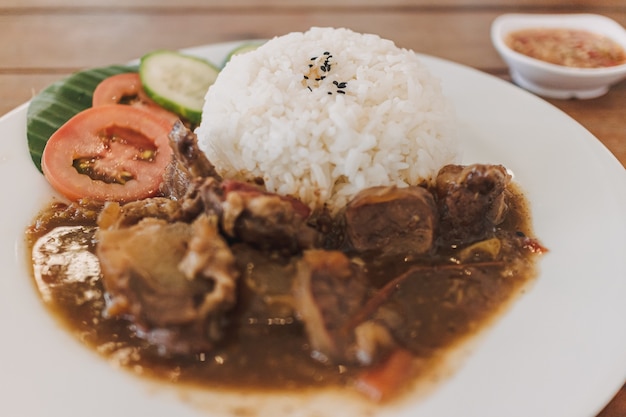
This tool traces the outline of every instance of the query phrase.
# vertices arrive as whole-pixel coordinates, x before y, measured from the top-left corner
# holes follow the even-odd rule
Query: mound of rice
[[[359,34],[347,29],[313,28],[303,33],[292,33],[272,39],[254,51],[234,56],[220,73],[215,83],[207,92],[201,124],[196,130],[200,146],[223,177],[250,180],[262,178],[268,190],[297,197],[314,209],[327,205],[333,212],[341,207],[362,188],[379,185],[414,185],[430,180],[442,166],[459,160],[452,107],[443,96],[439,80],[429,73],[414,52],[399,48],[392,42],[371,34]]]

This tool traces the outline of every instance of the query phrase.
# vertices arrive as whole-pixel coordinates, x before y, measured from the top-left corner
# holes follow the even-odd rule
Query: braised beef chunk
[[[127,227],[137,223],[144,218],[148,217],[161,219],[170,222],[181,220],[183,215],[180,204],[177,201],[162,197],[155,197],[131,202],[121,205],[116,202],[106,202],[98,218],[99,227],[104,228],[113,228]]]
[[[285,256],[278,252],[268,252],[257,249],[247,244],[239,243],[232,246],[232,250],[235,257],[237,266],[241,273],[239,284],[238,317],[242,324],[249,324],[256,328],[264,326],[281,326],[295,323],[294,299],[292,292],[292,285],[296,270],[297,257]]]
[[[358,251],[365,251],[374,250],[386,253],[419,254],[428,253],[433,248],[437,226],[438,216],[434,199],[431,193],[423,187],[410,187],[402,188],[381,186],[366,189],[357,194],[348,204],[345,211],[345,219],[346,235],[352,247]]]
[[[196,135],[180,121],[175,123],[169,135],[170,145],[173,151],[173,157],[164,174],[164,180],[161,187],[161,193],[166,196],[176,199],[182,198],[186,193],[193,179],[198,177],[203,178],[212,177],[217,179],[221,178],[215,169],[212,163],[207,159],[205,154],[199,149]]]
[[[436,179],[436,194],[440,216],[441,235],[444,242],[452,244],[468,244],[492,236],[496,225],[502,222],[507,211],[506,190],[511,178],[505,167],[498,165],[489,165],[476,164],[468,166],[452,165],[445,166],[440,170]]]
[[[255,185],[232,180],[217,181],[211,177],[200,181],[194,181],[181,203],[187,215],[199,212],[215,213],[219,218],[222,231],[228,238],[250,244],[259,248],[268,250],[281,249],[294,254],[302,249],[316,247],[321,241],[321,235],[306,223],[310,212],[309,208],[298,200],[268,192]]]
[[[264,192],[243,190],[235,190],[226,193],[224,203],[223,226],[227,234],[235,236],[245,242],[263,248],[280,248],[294,253],[302,249],[316,247],[320,238],[317,232],[306,224],[308,212],[304,212],[298,203],[278,195]]]
[[[187,353],[209,349],[221,338],[224,314],[233,307],[236,300],[236,283],[239,273],[235,267],[234,258],[228,246],[218,234],[215,217],[200,216],[193,223],[175,222],[169,223],[161,219],[147,218],[129,227],[117,228],[101,228],[96,235],[98,242],[96,253],[100,261],[103,275],[103,284],[110,300],[106,312],[110,316],[121,316],[131,321],[137,328],[139,336],[159,345],[164,353]]]
[[[310,250],[304,252],[302,259],[298,262],[296,277],[294,283],[294,296],[295,308],[300,318],[304,323],[309,341],[315,358],[324,362],[330,361],[337,363],[358,361],[356,353],[352,347],[354,343],[354,330],[345,328],[351,315],[358,310],[365,299],[368,289],[364,271],[360,265],[352,261],[343,253],[338,251]]]
[[[183,198],[179,200],[185,217],[190,218],[194,218],[203,213],[216,215],[220,220],[220,224],[223,216],[223,207],[222,209],[223,194],[222,183],[218,180],[212,177],[203,178],[198,176],[190,183],[186,193]]]

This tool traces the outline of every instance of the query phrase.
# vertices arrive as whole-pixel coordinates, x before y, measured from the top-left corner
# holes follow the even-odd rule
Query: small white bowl
[[[539,60],[514,51],[506,45],[505,39],[508,34],[521,29],[534,28],[557,28],[580,29],[606,36],[619,44],[626,50],[626,31],[623,27],[613,20],[604,16],[592,14],[506,14],[500,16],[493,21],[491,28],[491,38],[494,46],[508,66],[513,81],[519,86],[539,95],[550,98],[565,99],[573,98],[586,99],[598,97],[606,93],[612,85],[626,78],[626,64],[609,67],[597,68],[575,68],[558,65]]]

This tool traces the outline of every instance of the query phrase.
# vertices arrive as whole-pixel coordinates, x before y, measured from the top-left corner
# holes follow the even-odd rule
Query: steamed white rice
[[[196,131],[200,146],[223,177],[250,180],[262,178],[268,190],[297,197],[314,209],[326,205],[333,211],[341,207],[362,188],[379,185],[413,185],[431,180],[442,165],[459,161],[453,111],[442,93],[439,80],[431,74],[412,51],[399,48],[392,42],[371,34],[360,34],[347,29],[313,28],[304,33],[292,33],[272,39],[254,51],[234,56],[221,72],[215,83],[207,92],[201,123]]]

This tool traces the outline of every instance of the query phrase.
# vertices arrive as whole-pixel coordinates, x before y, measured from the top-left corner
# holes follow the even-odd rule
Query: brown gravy
[[[242,388],[259,391],[276,390],[296,390],[320,387],[349,387],[362,370],[357,367],[327,366],[311,359],[302,325],[296,321],[270,318],[260,320],[246,316],[246,311],[234,311],[233,323],[220,347],[210,352],[186,356],[166,357],[160,355],[158,348],[137,337],[128,321],[103,316],[105,298],[97,258],[93,255],[96,211],[69,210],[65,204],[53,203],[46,215],[35,220],[27,232],[28,241],[32,249],[32,261],[35,283],[46,306],[80,341],[106,358],[137,374],[169,382],[191,384],[208,388]],[[394,259],[365,259],[371,283],[376,287],[408,271],[412,271],[391,296],[400,311],[411,304],[413,310],[406,313],[411,324],[404,329],[412,343],[411,349],[421,362],[433,361],[444,352],[481,329],[536,276],[536,258],[531,250],[520,251],[507,244],[508,240],[521,235],[532,236],[530,217],[524,196],[516,191],[510,201],[510,211],[506,221],[498,227],[497,237],[501,238],[504,264],[485,262],[478,267],[440,268],[434,266],[460,254],[454,252],[438,254],[424,266],[424,259],[409,261]]]

